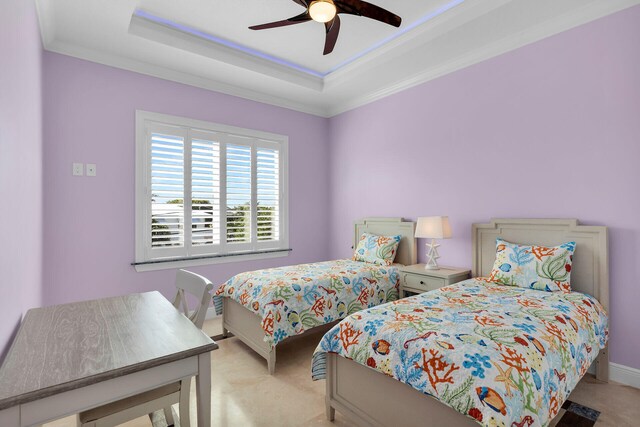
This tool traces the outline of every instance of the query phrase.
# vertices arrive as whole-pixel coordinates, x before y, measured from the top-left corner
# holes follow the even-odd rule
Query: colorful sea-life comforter
[[[294,336],[314,327],[342,319],[352,313],[381,304],[398,299],[399,272],[396,266],[382,266],[369,263],[343,259],[332,261],[260,270],[238,274],[229,280],[218,289],[214,298],[225,297],[231,298],[261,317],[266,342],[274,346],[289,336]]]
[[[312,372],[314,379],[324,378],[326,353],[334,353],[376,370],[407,384],[487,426],[547,426],[608,340],[608,318],[601,304],[591,296],[576,292],[549,292],[497,285],[478,279],[471,279],[454,285],[359,312],[343,320],[324,336],[314,354]]]

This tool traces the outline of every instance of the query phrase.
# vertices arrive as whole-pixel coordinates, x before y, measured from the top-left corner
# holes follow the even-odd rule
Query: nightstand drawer
[[[405,273],[403,275],[404,285],[407,289],[411,289],[420,290],[424,292],[430,291],[445,286],[445,279],[431,277],[415,274]]]

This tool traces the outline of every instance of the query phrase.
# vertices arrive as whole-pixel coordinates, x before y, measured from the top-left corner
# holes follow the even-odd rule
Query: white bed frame
[[[395,425],[423,427],[434,426],[477,426],[476,422],[432,398],[399,381],[330,352],[327,359],[326,402],[326,417],[333,422],[336,408],[359,425],[380,427]],[[472,243],[473,250],[472,277],[489,277],[495,258],[495,241],[498,236],[514,243],[553,246],[569,241],[577,241],[571,276],[571,289],[593,295],[608,310],[609,297],[608,238],[607,228],[602,226],[581,226],[576,219],[494,219],[488,224],[473,224]],[[595,360],[597,380],[608,381],[608,349],[604,348]]]
[[[231,333],[267,360],[269,374],[275,374],[276,349],[269,346],[264,340],[265,335],[261,325],[262,319],[256,314],[230,298],[223,297],[223,337],[227,337]],[[405,221],[401,218],[367,218],[354,224],[354,244],[356,246],[363,232],[379,235],[402,235],[398,249],[395,262],[406,265],[416,264],[417,260],[417,252],[415,235],[415,222]]]

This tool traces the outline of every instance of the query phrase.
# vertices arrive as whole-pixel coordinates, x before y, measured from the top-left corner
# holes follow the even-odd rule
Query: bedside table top
[[[401,272],[408,273],[427,275],[433,277],[437,277],[446,279],[451,277],[463,275],[470,275],[471,271],[470,269],[452,267],[442,266],[437,270],[429,270],[424,268],[426,264],[416,264],[398,268]]]

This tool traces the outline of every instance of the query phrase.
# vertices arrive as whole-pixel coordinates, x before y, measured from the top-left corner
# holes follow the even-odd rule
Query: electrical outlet
[[[96,164],[87,164],[86,167],[86,175],[89,176],[96,176],[97,173]]]
[[[73,169],[72,171],[74,176],[83,176],[84,172],[84,167],[83,163],[73,163]]]

